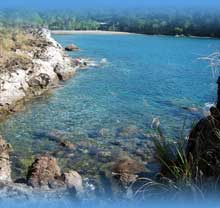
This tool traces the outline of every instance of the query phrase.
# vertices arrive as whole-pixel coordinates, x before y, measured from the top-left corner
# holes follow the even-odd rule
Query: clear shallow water
[[[212,53],[220,47],[220,40],[213,39],[180,38],[160,36],[127,35],[123,36],[101,35],[81,35],[63,36],[59,35],[54,38],[64,46],[71,43],[76,44],[83,50],[69,54],[75,57],[90,57],[98,61],[105,57],[109,62],[103,67],[91,69],[79,72],[74,78],[65,83],[64,87],[58,89],[51,95],[43,96],[27,106],[25,111],[17,114],[0,125],[0,133],[14,146],[13,161],[14,174],[21,177],[25,175],[25,169],[33,159],[34,155],[48,152],[57,157],[61,166],[65,169],[74,169],[80,172],[83,177],[89,177],[97,185],[101,170],[110,170],[112,162],[122,155],[129,155],[144,162],[148,159],[147,143],[148,137],[145,133],[151,132],[150,127],[153,117],[160,117],[162,127],[168,135],[178,135],[185,118],[189,127],[193,121],[198,119],[202,116],[202,112],[189,112],[182,107],[195,107],[202,109],[207,102],[213,102],[215,98],[215,85],[210,71],[206,63],[199,61],[198,57]],[[54,141],[54,137],[59,137],[70,141],[77,145],[77,151],[68,151],[62,148]]]

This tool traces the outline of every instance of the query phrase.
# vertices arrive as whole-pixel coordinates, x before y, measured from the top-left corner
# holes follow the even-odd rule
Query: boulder
[[[135,160],[132,159],[128,157],[128,158],[121,159],[114,164],[112,168],[113,175],[118,178],[123,185],[128,185],[134,182],[135,182],[138,177],[138,173],[139,174],[145,170],[144,165]]]
[[[214,107],[211,107],[210,110],[211,115],[204,118],[199,121],[195,126],[190,133],[188,143],[186,149],[186,153],[189,161],[192,166],[193,172],[193,177],[198,177],[198,174],[206,178],[213,178],[217,179],[220,174],[220,150],[219,152],[220,146],[220,113],[218,109]]]
[[[64,182],[67,186],[69,189],[73,189],[73,188],[75,189],[77,193],[82,193],[83,191],[83,187],[82,178],[79,174],[78,172],[74,171],[68,171],[70,172],[64,173],[62,174],[62,178]]]
[[[72,44],[71,44],[65,47],[66,52],[67,51],[76,51],[80,49],[76,46],[77,45]]]
[[[54,185],[58,183],[56,182],[60,182],[59,177],[61,176],[61,172],[60,167],[59,167],[55,158],[48,156],[42,156],[38,158],[37,158],[31,166],[28,171],[27,179],[28,185],[29,185],[35,188],[54,188]]]
[[[76,73],[76,69],[74,69],[74,67],[75,67],[77,67],[73,65],[75,64],[71,62],[73,61],[69,62],[69,66],[65,65],[57,64],[54,69],[54,71],[57,75],[59,80],[64,81],[70,78]],[[72,66],[73,67],[71,70],[70,66]],[[68,60],[65,61],[68,62]]]
[[[0,181],[5,181],[10,182],[12,181],[11,176],[11,167],[9,159],[9,154],[12,149],[10,144],[7,144],[5,140],[0,136]]]

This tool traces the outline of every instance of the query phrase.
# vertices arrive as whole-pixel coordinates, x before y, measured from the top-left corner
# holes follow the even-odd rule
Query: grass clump
[[[220,155],[219,151],[220,143],[220,131],[218,126],[214,125],[213,128],[206,123],[207,121],[202,120],[192,130],[188,140],[184,137],[182,132],[180,137],[175,139],[165,138],[159,126],[157,129],[158,133],[158,137],[153,139],[156,162],[161,166],[160,171],[155,178],[139,178],[142,182],[143,185],[136,191],[135,196],[137,197],[150,198],[155,197],[167,199],[167,196],[174,200],[183,198],[188,199],[199,200],[207,198],[214,195],[220,191],[219,177],[220,173]],[[190,148],[193,141],[193,147],[191,150]],[[198,129],[200,126],[202,130]],[[205,125],[208,128],[204,128]]]
[[[187,156],[185,151],[186,141],[185,139],[173,140],[169,140],[164,137],[164,136],[154,139],[154,143],[156,155],[155,156],[158,162],[160,163],[161,167],[161,176],[170,178],[171,179],[175,181],[181,181],[185,183],[190,182],[191,182],[193,173],[192,160],[194,159],[189,159]]]
[[[18,54],[8,53],[4,58],[0,58],[0,72],[7,71],[7,70],[20,69],[27,70],[31,65],[32,67],[32,61],[30,57],[24,54]]]
[[[13,29],[7,28],[5,29],[0,29],[0,72],[2,72],[15,69],[16,68],[27,69],[32,63],[31,57],[28,54],[29,51],[30,53],[33,49],[34,36],[23,31],[19,29],[11,30]]]

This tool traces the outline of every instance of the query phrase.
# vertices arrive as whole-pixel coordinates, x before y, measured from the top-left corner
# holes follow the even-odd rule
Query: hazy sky
[[[25,8],[48,9],[64,9],[69,8],[67,9],[82,8],[98,8],[107,7],[111,8],[114,7],[119,8],[117,7],[124,8],[130,7],[157,6],[176,6],[180,7],[185,6],[193,6],[197,7],[200,6],[211,7],[215,7],[220,6],[220,0],[0,0],[0,8]]]

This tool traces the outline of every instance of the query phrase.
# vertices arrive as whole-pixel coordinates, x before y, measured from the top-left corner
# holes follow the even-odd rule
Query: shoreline
[[[137,35],[154,36],[169,36],[179,38],[191,38],[208,39],[220,39],[217,37],[212,37],[202,36],[184,35],[173,35],[155,34],[150,34],[136,33],[126,32],[114,31],[110,31],[92,30],[50,30],[51,34],[54,35]]]
[[[76,62],[76,59],[72,58],[64,52],[63,47],[51,37],[50,31],[46,29],[34,29],[30,30],[26,30],[25,33],[27,35],[32,34],[34,43],[31,47],[31,51],[24,50],[17,52],[13,52],[13,56],[17,59],[14,59],[21,65],[13,65],[14,61],[10,66],[4,65],[2,66],[6,69],[4,71],[0,71],[1,78],[0,85],[1,83],[0,96],[0,123],[12,114],[23,110],[25,104],[34,98],[40,96],[45,93],[49,91],[58,85],[61,81],[65,81],[73,77],[78,70],[86,68],[86,66],[79,62]],[[28,63],[22,61],[23,59],[28,60]],[[21,60],[20,61],[19,57],[26,57]],[[37,42],[40,46],[36,45]],[[87,60],[82,60],[85,62]]]
[[[51,30],[51,34],[60,35],[67,35],[80,34],[84,34],[101,35],[126,35],[135,34],[133,33],[125,32],[109,31],[93,30]]]

